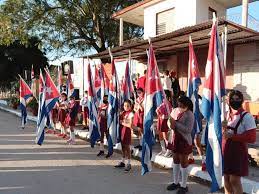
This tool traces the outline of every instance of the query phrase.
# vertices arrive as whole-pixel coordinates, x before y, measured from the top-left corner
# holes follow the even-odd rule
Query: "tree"
[[[95,50],[98,52],[104,51],[108,46],[112,47],[118,45],[119,23],[111,18],[111,16],[114,12],[141,0],[6,0],[0,8],[0,17],[4,18],[0,28],[1,31],[6,31],[0,37],[0,43],[9,43],[17,37],[25,43],[29,36],[38,36],[45,46],[47,46],[48,51],[55,50],[62,53],[71,52],[75,53]],[[139,37],[143,35],[143,28],[125,23],[124,28],[125,38],[130,39],[135,37]]]
[[[28,41],[27,46],[20,44],[20,41],[16,41],[12,43],[8,46],[4,45],[0,45],[0,85],[2,86],[6,86],[10,85],[10,82],[17,80],[18,74],[23,75],[24,71],[25,70],[26,70],[30,71],[33,64],[34,66],[34,70],[37,75],[39,74],[39,69],[44,67],[48,65],[47,58],[45,57],[43,52],[38,48],[39,40],[36,38],[30,38]]]

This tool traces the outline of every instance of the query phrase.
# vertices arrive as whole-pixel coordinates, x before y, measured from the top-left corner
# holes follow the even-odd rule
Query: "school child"
[[[227,118],[227,122],[222,122],[223,131],[222,148],[223,152],[223,156],[224,170],[223,168],[224,176],[224,188],[226,194],[242,194],[243,190],[241,182],[241,177],[248,176],[248,143],[254,143],[256,140],[256,126],[255,121],[252,115],[244,110],[242,107],[244,100],[243,94],[239,90],[234,90],[229,93],[229,97],[228,102],[230,108],[228,114]]]
[[[75,102],[75,97],[71,96],[70,95],[70,99],[68,105],[68,112],[66,118],[66,126],[70,127],[69,128],[70,135],[70,139],[66,142],[70,144],[75,144],[75,138],[74,129],[77,117],[78,111],[78,105],[76,101]]]
[[[136,131],[139,138],[139,144],[133,148],[139,149],[141,152],[142,148],[143,132],[144,113],[144,103],[143,105],[144,97],[144,90],[142,88],[138,88],[137,91],[138,98],[137,98],[134,106],[134,110],[135,114],[134,115],[133,126],[135,133]]]
[[[168,146],[173,152],[173,183],[168,186],[166,190],[177,190],[177,194],[184,194],[188,192],[187,182],[188,176],[188,156],[192,151],[192,140],[191,133],[193,128],[194,122],[193,105],[191,100],[187,96],[183,96],[178,99],[178,109],[179,113],[175,114],[176,110],[174,109],[171,114],[168,122],[170,130],[171,128],[174,131],[172,139],[172,144],[167,142]],[[180,185],[179,183],[180,173],[181,171],[181,176],[182,180]],[[177,115],[177,118],[174,117]]]
[[[119,164],[114,167],[117,168],[123,168],[125,167],[125,172],[129,172],[131,169],[131,165],[130,161],[131,157],[131,152],[130,148],[131,142],[131,132],[133,119],[134,115],[132,112],[132,104],[130,100],[125,100],[123,104],[123,109],[124,109],[120,116],[120,135],[122,150],[122,160]],[[127,157],[127,164],[125,165],[125,161]]]
[[[52,110],[52,115],[51,113],[53,123],[54,125],[54,130],[56,130],[56,125],[58,121],[58,104],[57,102]]]
[[[59,136],[65,138],[63,139],[67,138],[66,130],[66,126],[65,122],[66,116],[68,105],[67,99],[67,95],[66,93],[62,93],[60,99],[59,103],[58,104],[58,120],[61,124],[61,132]]]
[[[170,150],[166,149],[165,141],[168,141],[167,132],[168,134],[168,127],[167,122],[172,109],[172,106],[170,102],[166,99],[164,99],[163,102],[156,110],[157,115],[158,119],[157,124],[157,128],[159,136],[160,144],[162,149],[159,155],[163,155],[166,157],[168,157],[170,153]]]
[[[83,130],[87,129],[88,127],[88,125],[89,111],[87,103],[88,101],[88,91],[85,91],[85,96],[80,100],[80,104],[82,107],[83,115],[84,125]]]
[[[107,126],[108,110],[108,95],[105,95],[103,98],[103,102],[98,108],[98,119],[100,126],[101,137],[100,140],[100,150],[97,156],[101,156],[105,154],[104,151],[104,134],[106,137],[108,141],[109,133]],[[106,156],[106,158],[109,158],[111,156],[109,152]]]

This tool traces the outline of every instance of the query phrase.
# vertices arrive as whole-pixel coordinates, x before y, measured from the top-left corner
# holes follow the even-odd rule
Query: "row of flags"
[[[207,144],[206,155],[206,162],[207,168],[212,180],[212,184],[211,191],[214,192],[220,189],[222,185],[222,171],[223,167],[222,160],[222,147],[221,149],[222,133],[221,119],[222,111],[222,98],[225,94],[225,71],[223,53],[223,48],[219,36],[217,26],[217,21],[213,21],[206,70],[205,80],[203,84],[202,110],[199,109],[198,87],[202,84],[199,72],[198,64],[191,39],[189,45],[188,89],[187,94],[189,98],[193,101],[194,107],[195,123],[193,133],[197,133],[201,130],[200,113],[202,112],[207,122],[205,131]],[[111,58],[112,73],[110,81],[105,72],[103,65],[95,66],[95,80],[94,82],[89,61],[87,71],[88,90],[89,126],[89,136],[91,140],[91,146],[94,146],[96,142],[100,137],[100,127],[98,121],[98,106],[102,101],[104,95],[108,95],[108,128],[109,132],[108,143],[108,150],[109,154],[113,154],[113,146],[120,142],[119,121],[119,109],[125,99],[130,99],[133,89],[130,70],[129,66],[130,60],[126,64],[125,74],[121,86],[118,82],[118,77],[112,55]],[[153,123],[156,108],[161,105],[165,97],[161,82],[154,50],[150,42],[148,53],[148,66],[146,80],[144,103],[144,132],[142,146],[142,174],[144,175],[151,170],[152,148],[155,143]],[[44,139],[44,129],[47,116],[57,101],[59,96],[59,91],[56,87],[47,70],[45,70],[45,80],[40,72],[40,89],[39,100],[40,108],[38,116],[37,129],[37,136],[36,140],[37,144],[41,145]],[[26,110],[26,102],[33,93],[21,77],[20,82],[20,98],[22,114],[22,127],[25,124],[27,115]],[[74,89],[70,73],[67,80],[68,95],[73,95]],[[62,75],[58,73],[58,85],[60,86],[62,82]]]

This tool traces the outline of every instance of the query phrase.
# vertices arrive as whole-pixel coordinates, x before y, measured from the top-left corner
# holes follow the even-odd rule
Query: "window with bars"
[[[157,12],[156,19],[156,35],[161,35],[167,33],[172,32],[174,28],[174,20],[175,14],[175,10],[174,8],[158,13]]]

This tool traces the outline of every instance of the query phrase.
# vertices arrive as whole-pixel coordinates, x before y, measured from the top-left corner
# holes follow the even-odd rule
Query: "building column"
[[[242,0],[242,25],[245,27],[247,27],[248,23],[248,10],[249,0]]]
[[[121,47],[123,44],[123,18],[120,18],[120,31],[119,44]]]

